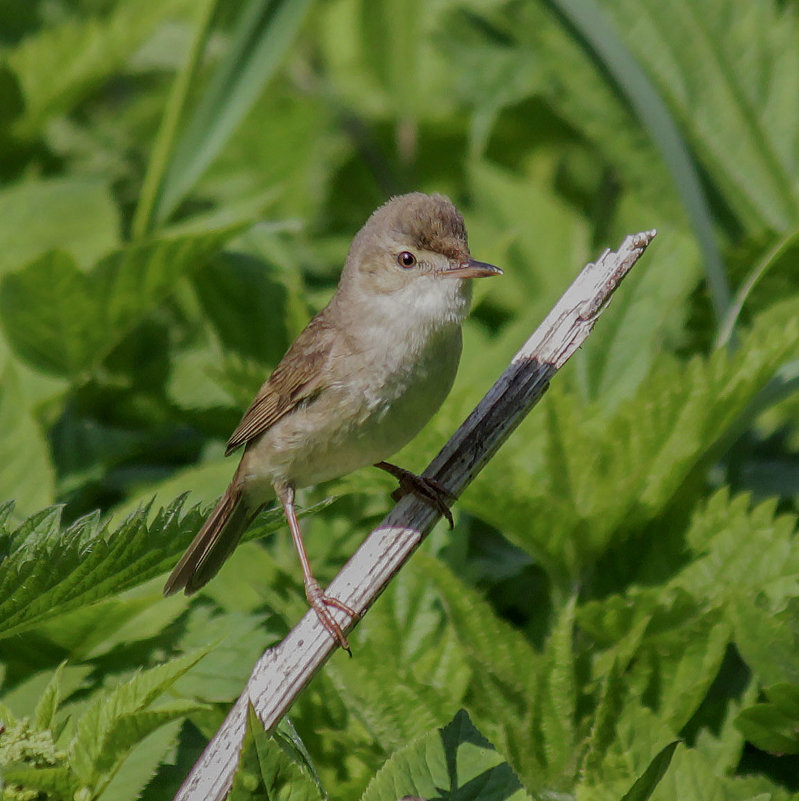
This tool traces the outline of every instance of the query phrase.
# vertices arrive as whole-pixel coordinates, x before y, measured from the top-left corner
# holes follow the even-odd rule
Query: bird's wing
[[[309,400],[325,388],[325,368],[330,358],[330,348],[333,331],[326,325],[325,317],[321,314],[312,320],[297,338],[269,378],[260,389],[227,443],[226,455],[266,431],[276,422],[303,402]]]

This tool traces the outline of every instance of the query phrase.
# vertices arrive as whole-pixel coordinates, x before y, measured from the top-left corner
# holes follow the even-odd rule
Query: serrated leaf
[[[164,725],[173,721],[182,719],[204,709],[203,705],[188,701],[172,702],[152,710],[148,709],[142,711],[121,715],[115,719],[104,734],[102,742],[102,750],[97,755],[94,761],[95,774],[111,773],[122,755],[126,755],[136,744]]]
[[[46,510],[23,523],[11,537],[16,546],[10,555],[0,563],[0,637],[8,637],[72,610],[138,585],[166,571],[191,540],[205,518],[205,511],[195,507],[187,513],[183,512],[184,495],[157,512],[151,521],[147,522],[148,508],[140,509],[111,531],[106,525],[100,528],[95,515],[80,519],[63,531],[58,527],[58,510]],[[276,509],[264,514],[248,533],[249,538],[266,533],[260,523],[273,530],[283,524],[282,512]]]
[[[386,658],[377,655],[372,659],[366,657],[364,663],[340,666],[334,664],[328,665],[328,676],[340,693],[345,702],[379,747],[386,753],[392,752],[410,740],[438,725],[442,725],[452,713],[452,708],[461,699],[442,696],[440,691],[415,679],[409,671],[402,670],[398,673],[395,666],[392,678],[383,670],[372,670],[369,662]]]
[[[470,169],[470,182],[482,215],[492,221],[491,231],[501,230],[508,237],[506,258],[499,257],[497,262],[506,265],[509,281],[492,292],[501,300],[504,293],[511,293],[511,308],[522,302],[525,318],[538,319],[561,294],[574,264],[584,264],[589,254],[589,227],[586,220],[554,193],[540,183],[482,162],[475,162]],[[519,214],[520,207],[528,210],[523,219]],[[514,262],[525,269],[510,270]]]
[[[260,260],[241,254],[221,254],[192,279],[204,308],[226,351],[232,350],[244,357],[254,359],[263,364],[276,364],[292,342],[286,324],[286,308],[289,298],[285,283],[275,278],[280,275]],[[252,320],[262,321],[253,331]]]
[[[137,801],[142,795],[142,790],[153,777],[161,764],[168,759],[169,751],[174,748],[183,722],[177,720],[172,723],[162,726],[137,744],[115,773],[112,779],[104,788],[98,801]]]
[[[171,237],[133,245],[117,251],[104,259],[90,273],[81,272],[69,255],[57,251],[46,254],[19,271],[6,275],[0,286],[0,313],[8,340],[19,356],[36,368],[52,374],[73,377],[97,365],[134,326],[147,313],[173,290],[177,280],[189,271],[198,267],[244,226],[237,224],[223,229],[192,235]]]
[[[623,682],[621,672],[616,661],[614,661],[602,684],[599,701],[595,710],[593,723],[586,747],[582,768],[582,776],[588,784],[596,783],[600,776],[600,767],[605,754],[615,737],[616,724],[623,711]]]
[[[82,782],[90,786],[96,785],[104,775],[108,776],[136,743],[163,724],[196,710],[198,705],[189,703],[173,704],[162,709],[147,710],[148,706],[180,677],[196,664],[210,649],[206,649],[174,659],[165,664],[136,673],[131,679],[110,690],[96,694],[76,722],[73,736],[69,746],[70,765]]]
[[[796,148],[795,111],[781,100],[796,92],[799,55],[791,44],[799,34],[795,15],[783,13],[776,3],[758,3],[741,12],[736,0],[715,0],[700,7],[687,0],[668,4],[622,0],[607,5],[622,32],[635,30],[635,36],[626,37],[631,48],[648,69],[676,113],[704,167],[742,220],[782,230],[797,215],[796,170],[790,155]]]
[[[386,763],[370,783],[361,801],[382,801],[410,796],[426,798],[454,797],[479,801],[523,801],[530,798],[510,766],[476,728],[465,711],[461,710],[447,726],[424,735],[395,753]]]
[[[799,597],[794,597],[786,604],[770,602],[763,594],[759,593],[753,597],[731,597],[729,604],[729,617],[734,627],[736,646],[747,665],[757,674],[760,681],[766,684],[789,682],[795,684],[799,682]]]
[[[28,265],[24,270],[7,275],[0,287],[0,311],[8,340],[19,357],[37,369],[58,375],[75,374],[93,357],[102,332],[98,332],[90,279],[77,266],[73,259],[64,251],[51,251]]]
[[[543,432],[540,422],[524,422],[460,501],[470,511],[501,529],[509,539],[544,564],[551,578],[565,589],[611,545],[623,542],[631,531],[644,530],[680,493],[695,492],[700,478],[751,422],[750,404],[799,342],[799,328],[785,309],[786,320],[763,315],[733,355],[718,351],[708,359],[694,358],[686,363],[663,356],[633,398],[621,404],[609,418],[597,405],[584,407],[575,396],[554,385],[543,402],[551,421]],[[680,504],[684,507],[690,496],[681,495]]]
[[[546,757],[548,773],[551,777],[573,774],[575,757],[575,721],[577,698],[575,671],[576,667],[572,642],[574,635],[574,620],[576,605],[576,597],[572,595],[562,609],[548,639],[544,653],[546,667],[542,673],[537,702],[537,714],[540,720],[543,747]]]
[[[541,666],[541,658],[519,631],[497,616],[488,603],[471,587],[459,579],[442,563],[423,553],[418,553],[414,556],[415,566],[440,593],[461,644],[467,651],[477,670],[483,673],[487,672],[504,685],[514,694],[529,700],[532,696],[534,677]]]
[[[229,796],[230,801],[275,801],[289,798],[293,801],[321,801],[324,797],[316,783],[300,762],[292,758],[282,746],[276,736],[266,731],[250,704],[247,726],[238,765]]]
[[[33,721],[35,727],[41,730],[48,729],[54,729],[54,721],[60,698],[62,672],[66,664],[65,660],[58,667],[53,674],[47,686],[41,696],[34,711]]]
[[[11,766],[3,768],[2,775],[4,786],[17,785],[26,789],[35,790],[45,793],[51,793],[56,799],[72,799],[81,786],[71,770],[67,767],[24,768]]]

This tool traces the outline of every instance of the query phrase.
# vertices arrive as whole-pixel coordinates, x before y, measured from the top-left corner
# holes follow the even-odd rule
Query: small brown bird
[[[471,296],[471,278],[500,275],[500,268],[471,259],[463,218],[447,197],[414,193],[393,198],[374,212],[352,242],[337,290],[326,307],[308,323],[260,390],[227,444],[227,455],[244,445],[244,453],[231,483],[167,581],[164,591],[168,596],[184,587],[187,594],[196,591],[214,576],[264,504],[277,496],[283,508],[303,570],[307,600],[328,632],[348,651],[347,639],[327,607],[338,607],[354,617],[355,613],[336,599],[325,595],[311,571],[294,508],[294,489],[329,480],[373,463],[399,478],[402,492],[415,492],[436,505],[452,522],[442,486],[383,461],[410,441],[435,413],[452,387],[461,353],[461,325],[468,312]]]

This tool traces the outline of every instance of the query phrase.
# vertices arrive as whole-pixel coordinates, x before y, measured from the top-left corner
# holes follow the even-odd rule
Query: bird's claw
[[[334,619],[327,607],[332,606],[348,614],[354,621],[360,618],[359,614],[338,599],[325,594],[316,580],[306,582],[305,588],[306,598],[311,608],[315,611],[320,622],[329,634],[337,641],[338,645],[352,657],[352,653],[347,638],[338,622]]]
[[[401,467],[385,462],[374,465],[388,472],[398,480],[400,486],[391,493],[392,500],[398,501],[407,494],[412,494],[433,505],[448,522],[450,529],[454,529],[454,520],[447,501],[453,502],[455,495],[437,479],[430,477],[418,475]]]

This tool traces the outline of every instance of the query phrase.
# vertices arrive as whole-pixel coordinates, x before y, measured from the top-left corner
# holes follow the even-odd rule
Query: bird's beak
[[[469,259],[445,270],[440,273],[440,277],[447,277],[463,279],[495,276],[504,274],[501,269],[493,265],[472,259]]]

